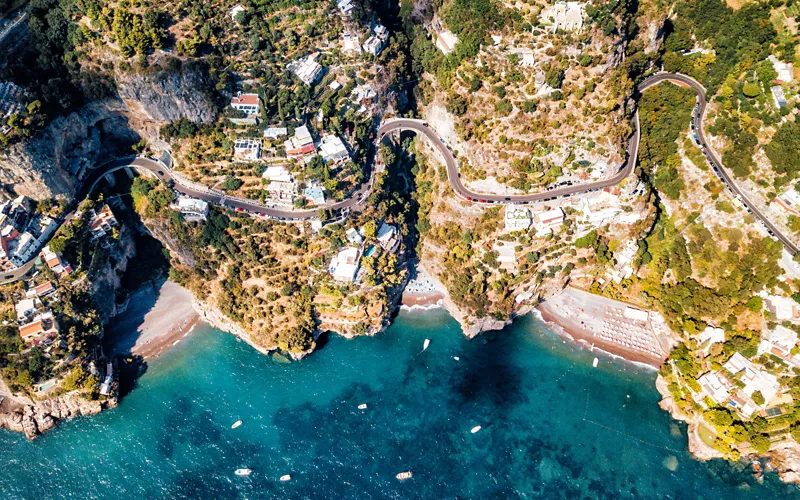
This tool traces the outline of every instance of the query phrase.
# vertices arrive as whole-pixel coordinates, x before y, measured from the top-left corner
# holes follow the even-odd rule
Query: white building
[[[506,205],[504,219],[505,229],[508,231],[514,231],[527,230],[530,226],[532,222],[530,211],[526,208],[513,205]]]
[[[774,202],[784,211],[791,215],[800,215],[800,193],[794,187],[790,187],[783,193],[779,196],[775,198]]]
[[[777,320],[790,320],[798,316],[798,305],[792,298],[772,295],[774,296],[768,296],[765,300],[767,308],[774,315]]]
[[[180,213],[188,220],[203,220],[207,217],[209,210],[209,205],[206,201],[186,196],[179,196],[175,203],[169,206],[170,208]]]
[[[783,358],[787,358],[791,356],[791,351],[797,343],[798,337],[796,332],[780,325],[779,325],[772,331],[767,333],[765,337],[759,342],[758,351],[759,355],[766,353],[775,355]]]
[[[234,108],[248,115],[257,115],[260,111],[260,103],[258,95],[259,94],[238,92],[237,95],[232,98],[230,105]]]
[[[383,42],[374,35],[368,38],[364,43],[362,47],[364,51],[371,54],[375,56],[379,55],[379,54],[383,48]]]
[[[27,298],[20,301],[15,304],[15,309],[17,317],[18,322],[22,323],[26,323],[28,319],[32,317],[35,312],[37,308],[41,303],[36,299],[31,298]]]
[[[584,4],[579,2],[567,2],[559,1],[543,10],[541,14],[541,18],[545,23],[550,24],[553,32],[560,30],[577,31],[582,29],[583,24]]]
[[[269,127],[264,130],[263,137],[270,139],[277,139],[288,134],[288,129],[285,127]]]
[[[302,58],[287,65],[287,69],[297,76],[301,81],[307,85],[313,85],[322,73],[322,67],[316,60],[317,55],[315,53],[304,58]]]
[[[235,139],[234,146],[234,158],[244,160],[258,160],[260,156],[261,144],[257,139],[245,138]]]
[[[777,74],[777,80],[781,83],[790,83],[793,79],[793,65],[790,63],[785,63],[781,61],[773,55],[769,55],[768,59],[772,64]]]
[[[435,33],[435,44],[437,48],[442,51],[445,55],[449,54],[453,51],[455,46],[458,41],[457,36],[448,30],[442,30]]]
[[[781,108],[786,107],[787,101],[783,89],[779,86],[771,86],[771,93],[773,97],[776,107]]]
[[[335,163],[344,160],[349,159],[349,152],[343,140],[334,134],[329,134],[322,137],[318,147],[318,152],[326,163],[331,162]]]
[[[535,215],[534,220],[534,226],[537,231],[537,235],[543,235],[551,233],[554,229],[559,227],[564,221],[564,211],[560,208],[556,208]]]
[[[649,312],[631,307],[625,307],[624,315],[625,317],[634,321],[638,321],[644,323],[648,321],[649,316]]]
[[[295,129],[294,135],[284,142],[284,149],[288,157],[301,157],[316,152],[316,148],[311,134],[307,126],[304,125]]]
[[[271,181],[290,182],[294,182],[294,179],[291,173],[283,166],[271,166],[266,168],[262,174],[262,178]]]
[[[348,31],[344,31],[342,35],[342,52],[346,55],[350,55],[357,56],[362,53],[362,48],[359,39],[357,35]]]
[[[336,281],[351,282],[355,281],[358,270],[360,258],[360,250],[356,247],[347,247],[339,252],[332,260],[329,269],[331,275]]]
[[[780,387],[777,377],[757,367],[740,353],[736,352],[723,366],[726,369],[741,381],[745,386],[740,390],[751,400],[755,392],[760,392],[765,401],[764,405],[755,405],[762,407],[771,401],[777,394]]]
[[[274,200],[286,201],[291,202],[297,194],[298,190],[297,184],[293,181],[289,182],[285,181],[273,180],[266,186],[266,190],[270,198]]]
[[[535,67],[535,58],[534,53],[531,49],[521,48],[514,48],[516,49],[511,49],[511,53],[516,54],[519,59],[519,64],[524,67]]]
[[[350,16],[354,7],[352,0],[340,0],[337,2],[337,6],[342,16]]]
[[[349,242],[353,244],[359,245],[363,242],[363,238],[359,231],[355,228],[351,228],[346,231],[346,237]]]
[[[517,243],[509,243],[498,241],[494,243],[492,250],[498,253],[497,260],[501,268],[512,272],[516,270],[517,264],[517,257],[516,255]]]
[[[699,377],[697,381],[707,395],[717,404],[722,404],[727,401],[730,395],[729,386],[730,388],[730,383],[718,372],[709,372]]]
[[[236,15],[237,15],[241,12],[243,12],[247,10],[241,5],[236,5],[236,6],[232,8],[229,12],[231,19],[235,21],[236,19]]]
[[[387,251],[393,251],[398,241],[397,238],[398,233],[397,228],[393,225],[388,224],[384,222],[377,232],[376,237],[382,248]]]

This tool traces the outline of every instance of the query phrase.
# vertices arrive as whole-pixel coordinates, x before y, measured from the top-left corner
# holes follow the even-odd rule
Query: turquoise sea
[[[118,408],[94,417],[74,419],[32,442],[9,431],[0,431],[0,488],[3,498],[521,498],[800,498],[797,487],[782,485],[773,474],[759,485],[744,465],[695,461],[687,454],[685,429],[658,408],[653,371],[603,357],[597,369],[590,366],[594,355],[561,340],[533,318],[524,318],[508,329],[469,340],[461,334],[457,323],[442,310],[422,313],[401,313],[391,328],[376,337],[347,340],[332,334],[318,352],[301,362],[287,364],[259,354],[230,335],[204,326],[150,366]],[[244,467],[254,470],[250,477],[236,477],[233,470]],[[412,478],[400,483],[394,476],[401,471],[413,471]],[[424,338],[431,339],[430,348],[421,353]],[[230,425],[241,418],[245,423],[234,431]],[[278,482],[283,474],[292,474],[291,482]],[[483,428],[473,435],[469,430],[479,424]]]

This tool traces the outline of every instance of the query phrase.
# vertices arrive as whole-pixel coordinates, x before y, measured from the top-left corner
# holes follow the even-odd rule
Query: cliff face
[[[105,409],[117,406],[117,398],[116,394],[107,400],[103,401],[86,399],[76,393],[71,393],[59,397],[25,405],[4,413],[0,413],[0,428],[7,428],[12,431],[23,432],[29,439],[33,439],[40,434],[53,428],[61,419],[98,414]]]
[[[109,259],[92,274],[91,281],[91,293],[104,323],[110,318],[121,312],[116,301],[118,291],[121,287],[121,277],[127,268],[128,262],[136,253],[132,231],[128,226],[123,224],[120,229],[120,233],[113,250],[113,259]]]
[[[129,153],[131,145],[139,140],[139,135],[128,126],[127,107],[121,100],[109,100],[90,104],[77,111],[56,120],[30,140],[11,146],[0,158],[0,182],[18,194],[23,194],[38,200],[60,196],[73,198],[78,184],[77,177],[83,171],[116,156],[121,149]]]
[[[151,74],[118,74],[116,79],[119,96],[123,99],[136,102],[142,112],[152,120],[162,122],[170,122],[183,118],[196,122],[212,122],[216,116],[216,108],[205,90],[213,87],[210,78],[202,66],[185,64],[180,68],[173,70],[165,70]]]

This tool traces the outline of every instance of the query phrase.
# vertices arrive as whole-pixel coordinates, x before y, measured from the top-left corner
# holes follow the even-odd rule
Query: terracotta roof
[[[231,101],[231,105],[258,105],[259,101],[258,95],[250,93],[251,94],[242,94],[239,96],[234,96]]]
[[[48,294],[56,290],[53,285],[50,281],[37,285],[34,289],[37,295],[40,296]]]
[[[20,337],[25,338],[30,336],[39,335],[45,331],[42,320],[37,320],[21,327],[20,328]]]

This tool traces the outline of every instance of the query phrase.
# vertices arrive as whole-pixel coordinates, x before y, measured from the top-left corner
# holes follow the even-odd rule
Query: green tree
[[[749,98],[753,98],[757,97],[760,93],[760,88],[758,84],[750,82],[745,83],[742,90],[744,95]]]

